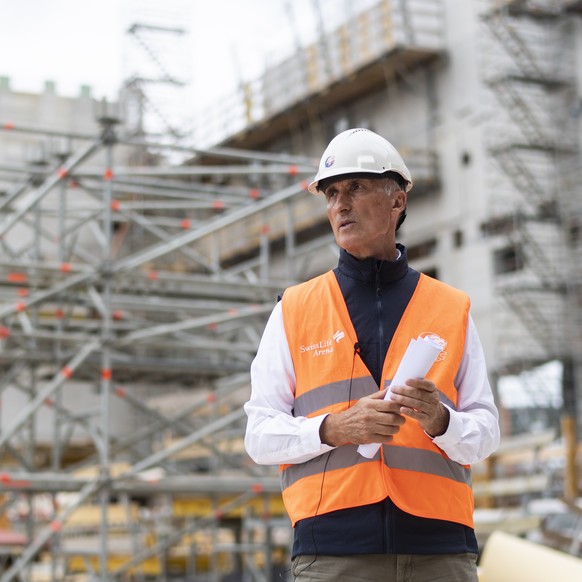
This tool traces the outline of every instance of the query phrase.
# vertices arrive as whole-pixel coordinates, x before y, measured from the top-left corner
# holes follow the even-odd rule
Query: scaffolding
[[[0,440],[6,472],[2,474],[2,491],[26,496],[32,501],[27,511],[29,542],[17,561],[0,579],[9,581],[50,544],[55,569],[69,561],[67,521],[83,506],[100,499],[100,545],[95,571],[108,572],[108,580],[134,568],[141,558],[111,570],[112,536],[106,507],[126,495],[158,496],[160,491],[196,495],[194,471],[211,472],[204,484],[204,498],[212,496],[217,504],[200,513],[188,513],[182,528],[146,547],[144,532],[136,532],[134,556],[156,556],[213,523],[223,511],[229,514],[242,506],[248,512],[257,498],[268,502],[280,486],[272,477],[243,461],[242,432],[244,427],[242,405],[248,393],[248,370],[260,333],[277,295],[291,280],[269,277],[268,241],[272,231],[281,236],[264,218],[277,207],[288,208],[307,193],[300,176],[314,173],[312,162],[291,156],[217,149],[204,151],[204,155],[231,163],[212,168],[197,166],[120,167],[114,163],[115,149],[161,148],[162,144],[117,136],[117,119],[106,109],[100,113],[100,136],[61,134],[75,144],[68,156],[48,158],[35,167],[10,167],[21,179],[2,197],[1,332],[2,391],[10,387],[21,392],[26,403],[3,428]],[[276,192],[190,181],[192,177],[219,175],[238,178],[256,174],[283,175],[290,184]],[[135,386],[145,382],[183,386],[171,411],[159,412]],[[121,436],[110,433],[110,416],[120,400],[138,412],[142,422],[134,433]],[[41,462],[37,461],[42,447],[35,435],[40,409],[51,410],[53,426],[52,443]],[[40,491],[53,495],[53,509],[42,526],[37,518],[32,495]],[[94,410],[70,411],[68,385],[87,394],[84,402],[94,402]],[[251,246],[264,250],[256,259],[223,268],[226,258]],[[41,139],[56,132],[4,122],[3,132],[36,134]],[[145,489],[140,476],[154,466],[162,472]],[[75,490],[75,500],[61,507],[56,493]],[[249,233],[234,242],[227,233],[238,229]],[[121,458],[128,466],[113,476],[112,468]],[[92,467],[93,477],[77,478],[77,472]],[[257,232],[248,231],[248,220],[263,225]],[[272,520],[281,520],[282,508],[277,507]],[[105,164],[88,165],[101,154]],[[189,150],[192,160],[202,152]],[[7,496],[6,503],[11,506],[16,497]],[[293,256],[302,256],[298,245]]]
[[[520,372],[552,360],[559,360],[563,367],[563,383],[564,439],[572,433],[571,444],[575,447],[575,422],[582,422],[582,334],[582,241],[578,235],[582,209],[580,198],[581,145],[577,107],[578,99],[575,74],[575,35],[577,3],[557,1],[506,0],[485,2],[481,18],[487,33],[484,68],[486,82],[501,107],[489,134],[488,150],[495,167],[490,221],[484,226],[485,232],[496,239],[495,269],[498,295],[504,300],[505,308],[500,308],[497,326],[501,331],[496,358],[499,375]],[[572,481],[566,488],[566,496],[574,496],[578,485]]]
[[[189,33],[186,23],[191,20],[189,4],[181,0],[169,0],[162,4],[148,0],[131,0],[127,7],[129,11],[126,35],[124,80],[121,87],[119,100],[123,110],[124,125],[128,134],[136,136],[156,136],[156,140],[165,143],[183,143],[188,133],[188,128],[183,127],[187,103],[185,88],[189,81],[188,49]]]
[[[260,77],[241,84],[238,89],[199,116],[193,126],[193,137],[198,144],[212,144],[242,140],[250,146],[261,147],[277,138],[282,133],[299,127],[304,123],[314,123],[321,110],[328,111],[384,87],[395,79],[420,66],[427,66],[441,58],[445,50],[443,0],[381,0],[373,3],[367,1],[363,10],[331,29],[323,25],[320,2],[314,2],[317,12],[315,19],[320,21],[318,38],[306,46],[297,45],[294,53],[280,62],[268,67]],[[329,10],[325,15],[330,22],[337,23],[339,11],[335,2],[330,2]]]
[[[242,572],[256,581],[270,580],[287,564],[291,540],[275,468],[254,466],[242,447],[245,418],[242,406],[249,393],[249,368],[263,328],[278,294],[291,284],[321,272],[335,263],[337,252],[320,200],[306,192],[318,162],[310,157],[225,146],[192,146],[163,136],[151,137],[126,125],[118,106],[102,102],[95,107],[96,133],[0,120],[0,138],[26,140],[35,153],[23,162],[5,161],[0,168],[0,391],[4,411],[0,434],[2,511],[20,535],[9,555],[0,557],[4,567],[0,580],[96,580],[169,579],[177,572],[197,580],[218,581],[224,574]],[[332,47],[347,70],[311,71],[301,94],[291,93],[284,80],[291,60],[268,72],[255,99],[262,104],[260,117],[246,118],[246,127],[263,143],[292,118],[307,119],[329,99],[330,108],[390,82],[395,75],[437,60],[443,52],[442,14],[437,0],[415,0],[408,3],[383,1],[345,24],[351,34],[329,34],[329,42],[349,38],[357,44]],[[415,196],[439,185],[434,151],[404,149],[416,177]],[[322,66],[316,46],[302,50]],[[177,157],[187,161],[177,166],[166,161]],[[238,129],[230,127],[226,135],[236,137]]]

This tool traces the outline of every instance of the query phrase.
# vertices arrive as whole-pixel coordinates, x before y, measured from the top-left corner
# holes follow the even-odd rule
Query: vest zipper
[[[377,260],[376,264],[375,285],[378,322],[378,352],[379,388],[384,389],[382,381],[383,377],[384,362],[386,355],[384,347],[383,311],[382,307],[381,296],[380,271],[382,262]],[[394,553],[395,543],[395,531],[394,517],[389,496],[382,504],[382,509],[384,529],[384,535],[383,546],[386,553],[390,554]],[[383,446],[380,451],[381,464],[384,462]]]
[[[376,265],[375,282],[378,325],[378,344],[377,359],[379,384],[379,388],[382,389],[382,377],[384,362],[381,356],[384,352],[384,333],[382,319],[383,313],[381,299],[380,270],[382,262],[377,260]]]

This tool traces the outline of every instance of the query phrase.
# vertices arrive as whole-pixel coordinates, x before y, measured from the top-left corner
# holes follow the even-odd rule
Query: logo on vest
[[[441,348],[441,351],[434,362],[439,362],[445,359],[447,354],[446,350],[447,342],[444,338],[441,338],[438,334],[431,332],[424,332],[419,335],[419,338],[425,338],[427,339]]]
[[[345,338],[345,332],[338,330],[333,334],[332,338],[323,339],[315,343],[308,345],[300,345],[300,353],[309,353],[313,357],[317,357],[332,354],[334,350],[334,342],[338,343]]]

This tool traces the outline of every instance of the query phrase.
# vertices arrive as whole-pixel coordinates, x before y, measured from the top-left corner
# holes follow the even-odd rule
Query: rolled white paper
[[[424,378],[434,363],[436,359],[442,350],[442,346],[429,337],[420,337],[417,339],[411,339],[406,351],[389,386],[395,386],[404,385],[406,380],[412,378]],[[372,458],[377,452],[381,446],[380,442],[358,445],[358,452],[363,456],[367,458]],[[390,387],[386,393],[384,399],[389,399],[391,392]]]

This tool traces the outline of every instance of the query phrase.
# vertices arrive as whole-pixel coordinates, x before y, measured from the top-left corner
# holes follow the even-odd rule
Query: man
[[[487,377],[482,348],[469,312],[470,301],[464,293],[408,268],[405,246],[396,243],[396,232],[406,215],[406,196],[412,185],[411,176],[400,155],[388,141],[367,129],[352,129],[335,136],[325,151],[309,191],[323,194],[327,202],[327,214],[341,253],[337,269],[286,290],[268,322],[251,369],[252,394],[245,406],[248,422],[245,444],[249,454],[257,464],[280,464],[284,503],[294,525],[293,572],[295,580],[375,580],[406,582],[476,582],[477,545],[473,527],[473,502],[469,466],[491,454],[499,443],[498,414]],[[410,378],[403,387],[389,384],[412,337],[435,337],[443,349],[425,378]],[[358,444],[383,443],[379,451],[371,460],[358,453]]]

